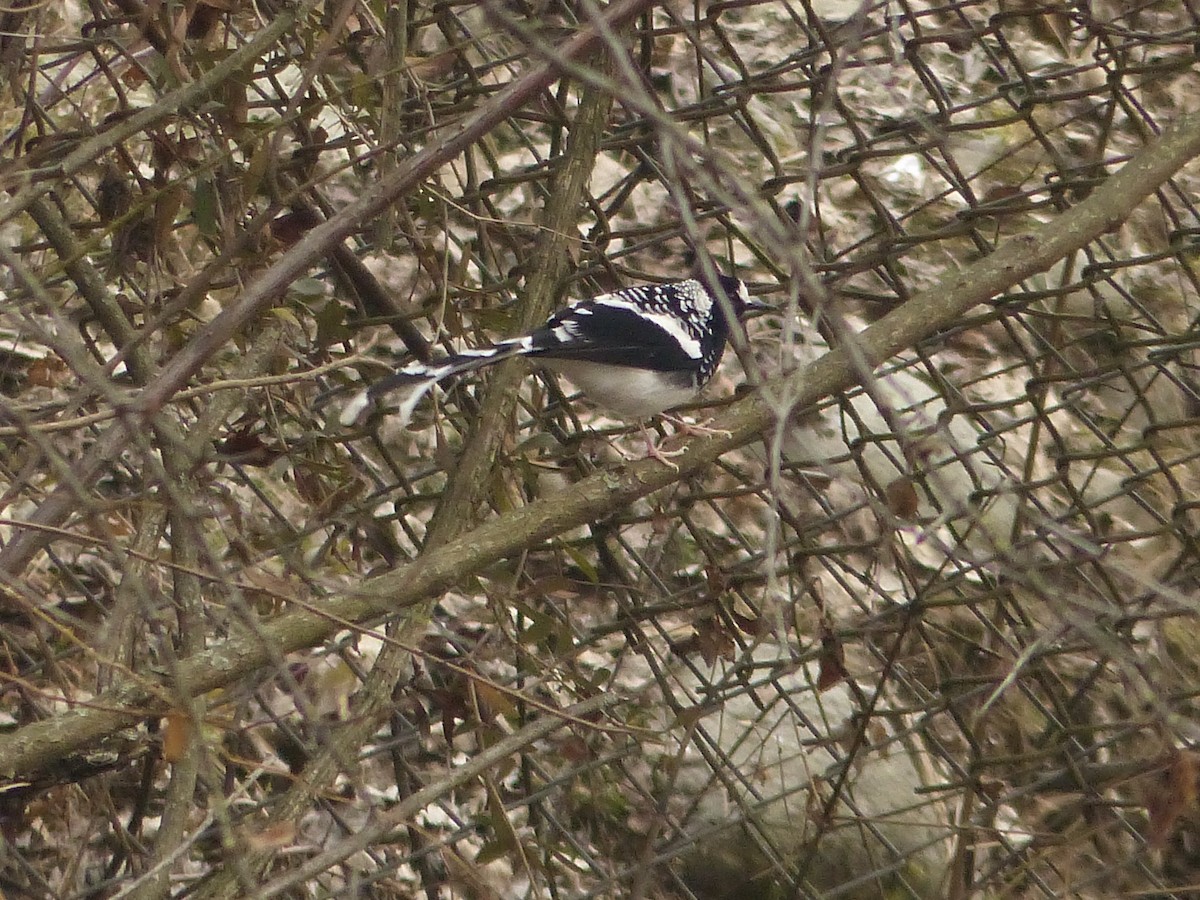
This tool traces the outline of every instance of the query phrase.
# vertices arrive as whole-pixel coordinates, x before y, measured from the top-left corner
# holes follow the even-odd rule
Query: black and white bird
[[[553,314],[543,326],[524,336],[501,341],[489,348],[465,351],[427,363],[413,362],[361,391],[344,406],[339,420],[347,426],[359,421],[383,396],[396,394],[399,418],[406,423],[423,396],[438,383],[518,356],[525,356],[568,379],[595,403],[624,419],[641,420],[691,401],[711,380],[732,332],[726,306],[702,280],[692,279],[672,283],[635,286],[581,300]],[[718,275],[714,287],[724,295],[729,310],[740,319],[748,311],[767,308],[751,300],[746,285],[737,278]]]

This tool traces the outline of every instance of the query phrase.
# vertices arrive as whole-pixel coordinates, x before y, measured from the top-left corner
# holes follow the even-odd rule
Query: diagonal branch
[[[651,460],[589,477],[561,492],[489,522],[395,570],[368,581],[361,590],[328,598],[322,607],[284,614],[263,625],[262,638],[242,634],[179,662],[179,683],[195,695],[220,687],[268,663],[274,656],[317,644],[349,622],[363,623],[377,620],[453,586],[495,562],[584,523],[600,518],[712,463],[724,453],[757,439],[775,420],[771,405],[760,395],[735,403],[715,424],[728,432],[694,442],[676,461],[679,472]],[[1200,153],[1200,115],[1181,117],[1076,207],[1047,223],[1006,241],[992,255],[950,276],[857,335],[852,345],[833,351],[784,381],[768,382],[763,391],[785,393],[798,405],[807,405],[854,384],[863,365],[875,366],[957,320],[961,315],[1120,225],[1134,208]],[[124,682],[96,698],[95,702],[0,737],[0,775],[36,775],[66,756],[99,741],[120,728],[163,711],[174,682],[145,680]]]
[[[410,648],[428,624],[432,606],[431,602],[410,604],[405,615],[392,620],[387,641],[355,697],[352,714],[328,731],[319,750],[305,766],[305,778],[298,780],[277,802],[271,812],[272,824],[296,820],[310,806],[314,793],[324,789],[378,729],[393,707],[395,687],[411,664]],[[583,93],[548,204],[541,219],[543,239],[538,254],[542,262],[525,292],[524,326],[543,319],[552,306],[559,281],[565,276],[570,255],[566,246],[574,232],[611,107],[611,97],[590,87]],[[521,372],[518,364],[498,373],[430,526],[425,551],[445,544],[476,523],[478,496],[491,479],[498,448],[507,432]],[[239,874],[229,870],[210,880],[196,895],[200,900],[236,896],[241,888]],[[260,851],[247,854],[242,869],[258,876],[270,862],[272,854]],[[616,49],[600,56],[610,58]]]
[[[383,213],[389,206],[512,115],[560,75],[556,64],[542,61],[504,87],[442,140],[419,151],[392,176],[380,182],[375,192],[362,196],[310,231],[250,285],[243,294],[206,325],[182,348],[134,401],[129,421],[148,418],[163,407],[215,353],[282,295],[288,286],[366,222]],[[58,487],[40,505],[29,521],[39,527],[18,533],[0,552],[0,572],[19,574],[50,539],[46,528],[60,525],[78,507],[78,496],[69,487]],[[132,428],[123,421],[112,426],[77,465],[79,479],[87,484],[99,474],[105,464],[124,450]],[[652,6],[652,0],[618,0],[603,15],[608,30],[619,28]],[[573,59],[592,51],[602,39],[602,30],[591,25],[564,43],[559,52],[564,59]]]

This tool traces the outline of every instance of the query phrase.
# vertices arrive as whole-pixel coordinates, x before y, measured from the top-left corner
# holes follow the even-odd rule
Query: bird
[[[384,396],[398,395],[397,417],[406,425],[420,400],[438,383],[517,357],[526,357],[571,381],[583,394],[603,408],[624,419],[641,421],[691,401],[712,379],[732,332],[728,312],[740,319],[749,312],[768,308],[751,300],[746,283],[735,277],[717,274],[714,281],[697,278],[665,283],[637,285],[580,300],[552,314],[542,326],[520,337],[502,340],[487,348],[466,350],[427,362],[409,362],[393,374],[362,389],[343,406],[339,418],[343,427],[360,423]],[[718,290],[728,303],[718,299]]]

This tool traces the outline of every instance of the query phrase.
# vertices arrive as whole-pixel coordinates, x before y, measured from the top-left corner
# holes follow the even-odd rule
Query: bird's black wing
[[[546,325],[531,334],[528,355],[552,359],[575,360],[669,372],[695,370],[701,357],[700,342],[662,314],[650,313],[597,299],[580,303],[558,312],[547,321]]]

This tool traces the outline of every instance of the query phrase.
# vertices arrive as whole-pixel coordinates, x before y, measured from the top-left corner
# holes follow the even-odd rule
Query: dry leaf
[[[191,741],[193,732],[193,724],[191,716],[184,712],[176,710],[168,712],[164,717],[162,752],[162,758],[169,763],[175,763],[182,759],[186,753]]]
[[[889,483],[886,489],[886,501],[890,512],[899,519],[906,521],[912,521],[916,518],[919,506],[919,497],[912,482],[909,478],[901,476]]]
[[[847,673],[844,662],[844,650],[841,644],[833,634],[827,631],[821,637],[822,650],[819,661],[819,673],[817,681],[818,690],[823,691],[840,683],[846,679]]]
[[[1179,818],[1196,807],[1200,753],[1174,751],[1167,760],[1165,769],[1157,775],[1146,796],[1145,804],[1149,821],[1147,840],[1152,849],[1162,849],[1176,829]]]

